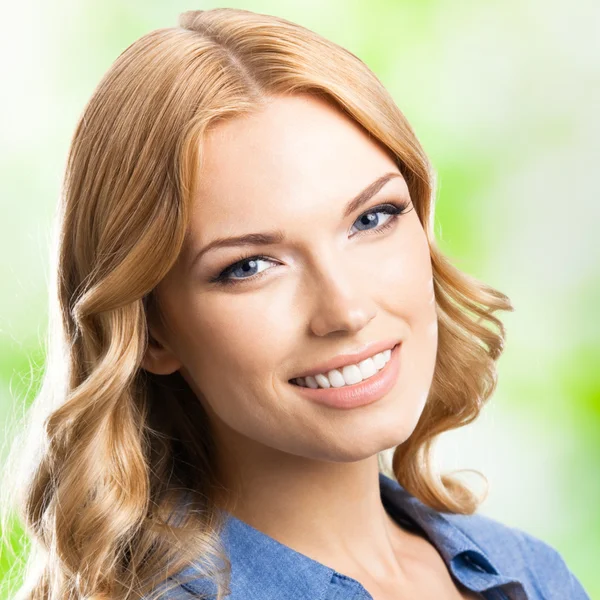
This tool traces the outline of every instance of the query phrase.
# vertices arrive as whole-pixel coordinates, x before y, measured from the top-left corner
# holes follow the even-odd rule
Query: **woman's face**
[[[178,262],[156,290],[169,329],[150,331],[165,347],[150,346],[143,367],[160,374],[179,369],[206,409],[220,443],[325,461],[357,461],[404,442],[411,434],[423,410],[433,376],[437,347],[437,321],[428,243],[405,182],[392,158],[351,120],[324,101],[307,95],[275,98],[264,111],[217,124],[207,136],[187,242]],[[336,408],[310,400],[288,381],[341,354],[356,352],[367,344],[382,340],[401,340],[399,373],[391,390],[375,402],[355,408]],[[283,240],[268,245],[220,246],[198,256],[215,239],[276,230],[283,233]],[[368,201],[345,216],[346,205],[364,189],[386,173],[395,173]],[[380,206],[410,204],[395,220]],[[210,281],[232,265],[226,276],[232,283]],[[260,256],[255,263],[239,259]]]

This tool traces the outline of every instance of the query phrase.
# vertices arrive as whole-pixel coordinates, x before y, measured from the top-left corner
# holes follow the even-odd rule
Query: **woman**
[[[33,599],[92,598],[372,599],[421,598],[587,598],[586,593],[555,550],[542,541],[474,512],[482,500],[450,474],[437,474],[429,455],[439,433],[473,422],[496,387],[496,361],[503,348],[504,328],[494,311],[513,310],[508,297],[460,272],[439,252],[432,233],[435,175],[409,124],[375,75],[353,54],[299,26],[279,18],[235,9],[184,12],[177,27],[150,32],[125,50],[98,85],[76,129],[68,161],[60,216],[56,315],[44,383],[31,414],[31,447],[17,452],[32,462],[13,471],[27,474],[17,485],[20,514],[32,537],[31,567],[20,597]],[[395,448],[389,468],[382,461],[382,451]]]

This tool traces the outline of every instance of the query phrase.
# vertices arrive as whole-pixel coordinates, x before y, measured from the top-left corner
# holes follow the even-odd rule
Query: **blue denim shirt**
[[[560,554],[548,544],[519,529],[504,525],[493,519],[479,514],[463,515],[436,511],[415,498],[394,480],[380,472],[379,479],[382,502],[388,512],[402,527],[424,534],[439,552],[452,576],[471,590],[478,592],[487,600],[591,600],[582,585],[569,569]],[[358,581],[288,547],[233,516],[229,514],[221,537],[231,562],[231,594],[227,596],[229,600],[374,600]],[[199,596],[213,598],[216,590],[213,583],[199,577],[181,585],[163,597],[169,600],[193,599]],[[178,574],[187,578],[196,571],[191,565]]]

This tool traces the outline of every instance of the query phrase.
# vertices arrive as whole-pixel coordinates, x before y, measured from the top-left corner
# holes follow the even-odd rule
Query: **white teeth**
[[[319,387],[323,388],[327,388],[331,387],[331,384],[327,376],[323,374],[319,374],[314,377],[314,378]]]
[[[333,369],[326,374],[333,388],[337,388],[341,387],[345,385],[348,385],[352,382],[346,382],[343,376],[343,372],[341,372],[337,369]]]
[[[320,374],[303,378],[297,378],[292,381],[303,387],[308,387],[313,389],[320,388],[326,389],[330,387],[336,388],[355,384],[372,376],[382,369],[389,360],[391,356],[391,349],[388,349],[362,361],[358,364],[345,366],[341,370],[334,369],[325,374]]]
[[[341,385],[338,387],[349,384],[352,385],[361,382],[363,378],[361,371],[358,365],[350,365],[343,367],[341,372],[343,376]]]
[[[305,383],[306,387],[309,387],[315,389],[319,387],[319,385],[316,380],[313,376],[309,376],[305,377]]]

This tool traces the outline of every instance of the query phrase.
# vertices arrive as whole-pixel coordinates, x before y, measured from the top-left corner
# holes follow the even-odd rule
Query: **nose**
[[[315,335],[324,336],[336,331],[344,331],[350,333],[355,333],[365,327],[376,316],[376,306],[372,299],[373,290],[368,278],[361,279],[361,273],[350,265],[341,266],[336,263],[330,262],[326,267],[320,269],[317,279],[310,282],[314,303],[310,323],[311,330]]]

